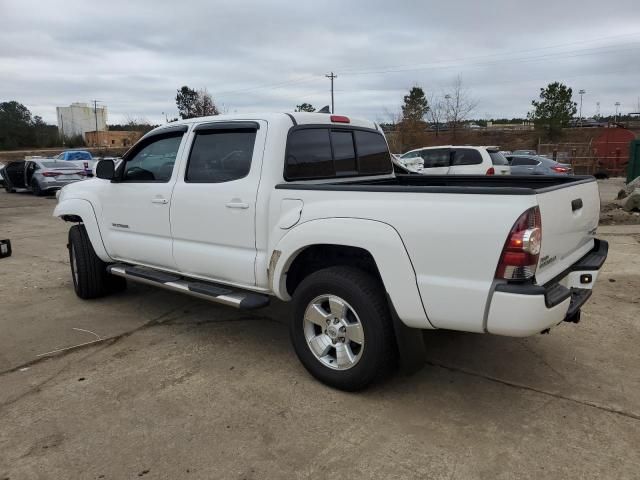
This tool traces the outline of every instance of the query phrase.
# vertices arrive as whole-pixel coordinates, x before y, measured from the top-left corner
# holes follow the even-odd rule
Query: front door
[[[173,252],[179,271],[187,275],[247,286],[255,285],[256,235],[255,230],[256,200],[267,126],[265,122],[227,122],[206,123],[195,127],[189,157],[176,185],[171,206],[172,230],[174,239]]]
[[[10,188],[25,188],[25,183],[26,163],[28,162],[22,161],[16,161],[8,164],[5,168],[5,174],[6,176],[5,181]]]
[[[174,270],[176,266],[172,254],[172,242],[169,213],[172,193],[177,177],[176,166],[181,156],[184,133],[187,127],[183,126],[176,128],[170,128],[163,133],[155,134],[140,141],[127,156],[118,170],[115,181],[100,189],[103,222],[102,229],[107,251],[112,258],[124,261]]]

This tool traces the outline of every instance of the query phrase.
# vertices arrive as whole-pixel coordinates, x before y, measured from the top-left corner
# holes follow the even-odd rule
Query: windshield
[[[494,165],[507,165],[509,164],[505,156],[501,153],[497,151],[490,151],[488,152],[491,158],[493,166]]]

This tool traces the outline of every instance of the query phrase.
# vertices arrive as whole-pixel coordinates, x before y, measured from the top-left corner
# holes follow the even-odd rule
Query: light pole
[[[580,89],[578,93],[579,93],[580,97],[580,103],[579,122],[579,126],[582,127],[582,111],[583,99],[583,95],[587,92],[583,89]]]
[[[621,104],[619,103],[621,102],[615,102],[615,108],[616,106],[615,112],[614,123],[617,123],[618,110]]]

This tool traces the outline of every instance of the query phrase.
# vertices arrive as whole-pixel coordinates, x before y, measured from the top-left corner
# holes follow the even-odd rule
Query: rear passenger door
[[[420,154],[424,162],[424,169],[419,173],[429,175],[445,175],[449,173],[450,167],[450,148],[439,148],[437,149],[423,149]]]
[[[267,125],[264,121],[207,122],[196,126],[191,135],[191,145],[187,161],[174,190],[171,205],[171,224],[173,239],[173,255],[179,271],[189,276],[248,286],[255,285],[256,238],[255,227],[256,203]]]

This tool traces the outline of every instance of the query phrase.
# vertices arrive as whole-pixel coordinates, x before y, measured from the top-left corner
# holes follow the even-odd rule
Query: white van
[[[397,160],[409,169],[421,174],[443,175],[447,174],[486,175],[507,175],[511,173],[509,164],[507,160],[497,147],[471,146],[439,146],[435,147],[428,147],[412,150],[400,156]]]

